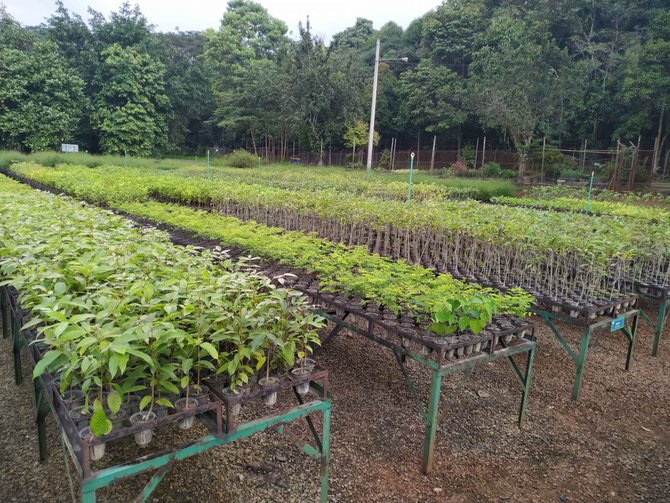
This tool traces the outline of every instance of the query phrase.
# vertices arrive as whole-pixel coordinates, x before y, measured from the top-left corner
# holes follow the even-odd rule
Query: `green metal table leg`
[[[576,363],[577,368],[573,387],[572,400],[577,400],[579,395],[583,371],[585,366],[591,332],[588,326],[584,328],[582,336],[578,357]]]
[[[12,327],[11,332],[12,332],[13,348],[14,369],[15,373],[15,382],[17,385],[21,385],[23,381],[22,371],[20,350],[22,346],[18,324],[18,320],[12,316],[11,323]]]
[[[96,503],[96,500],[95,489],[91,489],[89,490],[86,484],[87,483],[83,483],[81,491],[81,503]]]
[[[527,358],[527,363],[526,370],[524,378],[523,386],[523,390],[518,419],[518,426],[521,427],[525,416],[528,401],[528,397],[532,376],[532,372],[535,354],[536,346],[533,346],[528,353]]]
[[[2,328],[3,338],[7,338],[10,334],[9,319],[9,307],[7,299],[6,289],[1,287],[0,292],[0,315],[2,319]]]
[[[634,350],[634,346],[636,338],[639,318],[639,314],[634,316],[633,321],[632,328],[630,334],[624,333],[627,337],[629,339],[629,343],[625,368],[628,372],[632,363],[633,354]]]
[[[435,440],[440,392],[441,388],[442,376],[439,371],[432,369],[432,380],[431,391],[428,406],[428,411],[425,417],[426,428],[423,452],[423,457],[422,470],[424,474],[428,474],[432,471],[433,463],[433,455],[435,444]]]
[[[33,383],[35,395],[35,405],[36,403],[35,417],[38,439],[40,461],[42,462],[46,460],[48,456],[47,438],[46,431],[46,418],[50,411],[48,404],[44,395],[44,390],[40,379],[34,379]]]
[[[655,329],[655,334],[652,349],[652,356],[657,356],[658,349],[659,345],[667,314],[667,310],[669,299],[664,299],[659,306],[659,312],[657,321]]]
[[[327,503],[328,496],[330,449],[330,434],[331,412],[330,407],[323,409],[323,423],[321,449],[321,463],[320,486],[320,503]]]
[[[149,481],[145,486],[140,494],[135,500],[135,502],[140,503],[146,503],[149,499],[151,495],[165,476],[171,469],[173,465],[169,464],[160,469],[153,475]]]

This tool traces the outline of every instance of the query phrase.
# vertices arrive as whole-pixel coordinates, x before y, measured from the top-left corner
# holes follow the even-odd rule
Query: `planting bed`
[[[475,202],[421,202],[410,205],[370,198],[345,198],[325,190],[309,193],[237,183],[213,186],[196,179],[188,183],[183,178],[160,176],[137,172],[124,173],[112,168],[103,171],[67,167],[48,169],[20,163],[12,168],[14,172],[95,202],[114,205],[124,201],[144,201],[151,198],[188,205],[198,205],[228,215],[290,230],[313,232],[331,241],[366,246],[370,252],[422,264],[426,267],[484,281],[499,288],[521,287],[540,294],[553,305],[607,301],[627,292],[629,285],[651,276],[659,287],[670,285],[670,236],[666,227],[628,218],[616,217],[601,220],[578,214],[555,214],[520,208],[481,205]]]
[[[301,443],[305,452],[321,461],[321,502],[327,500],[329,412],[326,371],[295,362],[295,353],[304,360],[311,343],[319,343],[314,330],[322,325],[298,293],[274,287],[266,277],[231,261],[224,252],[175,247],[159,232],[133,228],[128,222],[107,212],[33,191],[6,179],[0,180],[0,206],[5,217],[0,232],[0,263],[3,336],[12,338],[17,385],[22,379],[20,349],[27,346],[33,372],[40,453],[45,458],[45,418],[52,410],[82,480],[81,501],[94,502],[96,491],[124,477],[158,469],[142,492],[144,501],[173,466],[175,461],[254,434],[272,426],[289,433],[283,424],[306,418],[318,448]],[[144,455],[115,466],[90,466],[105,457],[106,446],[131,435],[142,448],[152,443],[154,430],[176,423],[184,430],[192,428],[195,416],[208,428],[209,434],[188,442],[169,446],[169,451]],[[243,422],[236,419],[241,407],[258,398],[271,407],[279,394],[295,389],[299,405]],[[320,439],[308,415],[323,412],[323,435]],[[267,380],[272,375],[273,385],[265,387],[256,375],[262,368]],[[314,386],[315,398],[304,404],[302,398]],[[286,371],[295,364],[300,373]]]

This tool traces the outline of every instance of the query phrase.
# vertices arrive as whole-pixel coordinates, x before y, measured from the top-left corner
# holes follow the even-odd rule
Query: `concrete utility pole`
[[[367,158],[367,170],[369,175],[371,173],[372,165],[374,131],[376,107],[376,100],[378,81],[379,65],[380,61],[401,61],[408,62],[408,57],[398,58],[390,58],[380,59],[380,39],[377,39],[376,43],[374,72],[370,120],[369,129],[368,149]]]
[[[367,167],[368,174],[371,174],[372,164],[373,147],[376,104],[376,100],[378,81],[378,73],[380,57],[380,39],[377,39],[376,43],[374,72],[373,81],[372,97],[368,144]]]

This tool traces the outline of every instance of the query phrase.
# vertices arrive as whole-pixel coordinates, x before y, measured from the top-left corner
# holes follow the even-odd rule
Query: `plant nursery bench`
[[[45,460],[48,454],[46,439],[46,417],[52,411],[60,428],[64,454],[68,451],[81,480],[80,502],[95,503],[96,491],[125,478],[151,471],[155,472],[134,501],[146,502],[162,480],[175,466],[176,462],[222,445],[228,444],[266,430],[275,430],[297,445],[306,454],[320,462],[320,503],[327,503],[330,450],[330,429],[331,405],[328,390],[328,372],[316,366],[311,373],[301,376],[290,374],[281,377],[275,386],[263,388],[252,384],[241,393],[232,395],[219,391],[224,382],[210,387],[209,402],[176,413],[166,414],[151,421],[121,428],[101,437],[81,438],[78,426],[69,413],[68,404],[61,393],[53,376],[46,372],[33,381],[35,397],[35,419],[38,436],[40,459]],[[193,420],[195,416],[208,430],[208,434],[181,445],[101,468],[91,465],[104,454],[105,445],[130,435],[143,436],[170,423]],[[41,358],[43,347],[35,343],[32,329],[21,330],[25,320],[9,288],[0,286],[0,295],[3,338],[11,337],[14,355],[15,380],[18,385],[22,383],[21,357],[20,350],[25,347],[33,367]],[[252,420],[239,421],[238,414],[242,406],[254,400],[264,400],[271,393],[294,392],[298,404]],[[288,424],[303,419],[307,422],[315,447],[289,431]],[[323,414],[321,435],[317,430],[310,415]],[[69,465],[66,460],[67,474],[70,479]],[[307,401],[307,393],[313,394]]]
[[[305,291],[318,306],[317,313],[332,322],[334,326],[329,334],[322,342],[322,347],[345,328],[392,350],[410,392],[414,398],[425,425],[425,434],[423,450],[422,469],[426,475],[432,471],[442,378],[455,372],[471,369],[502,358],[506,358],[523,388],[517,424],[522,425],[527,405],[536,345],[533,325],[527,321],[509,316],[498,316],[479,334],[469,334],[455,338],[426,336],[409,323],[404,324],[381,316],[376,308],[358,309],[340,301],[332,295]],[[408,357],[431,370],[431,385],[426,406],[406,369],[406,361]],[[525,367],[520,367],[514,359],[514,355],[525,355]]]

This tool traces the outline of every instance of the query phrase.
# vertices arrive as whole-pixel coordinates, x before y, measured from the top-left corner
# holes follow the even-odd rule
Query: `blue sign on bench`
[[[614,318],[611,323],[611,332],[614,332],[623,328],[625,323],[625,319],[623,316],[619,316],[621,317]]]

